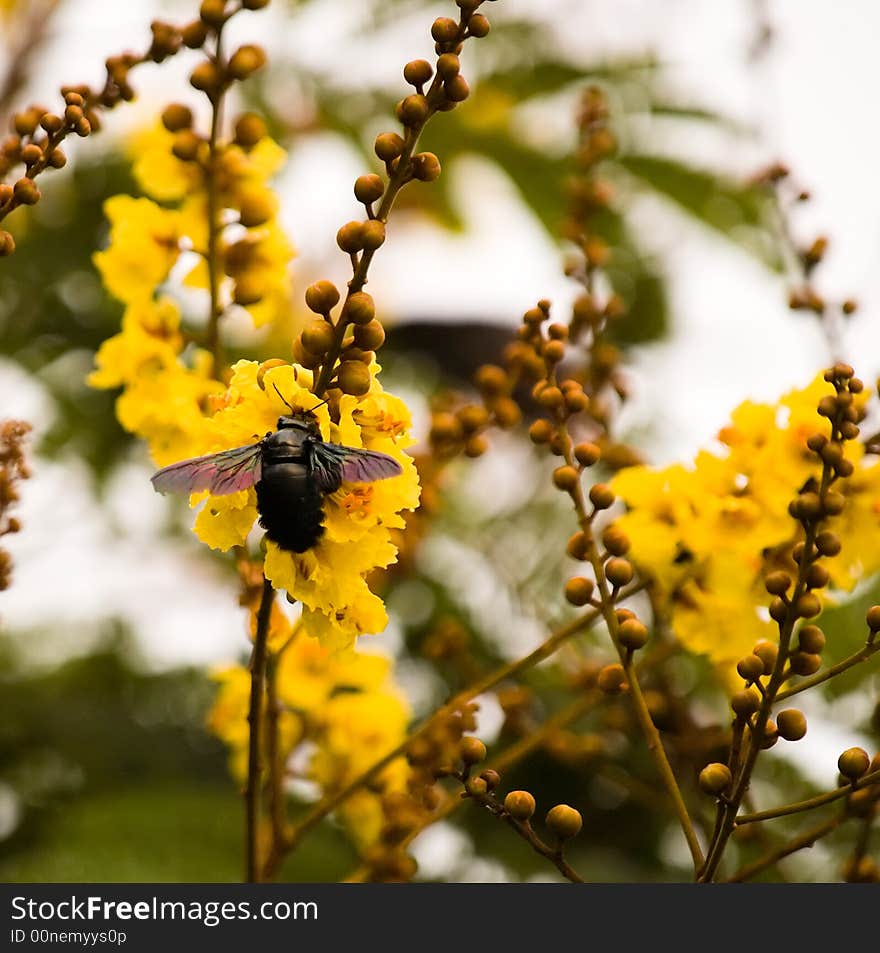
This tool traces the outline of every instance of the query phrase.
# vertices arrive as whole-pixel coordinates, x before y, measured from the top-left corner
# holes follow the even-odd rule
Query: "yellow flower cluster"
[[[286,766],[298,746],[312,752],[301,777],[316,783],[324,796],[338,790],[403,741],[410,715],[408,707],[392,682],[390,661],[377,655],[333,653],[305,634],[300,624],[293,628],[277,607],[270,624],[270,643],[279,652],[274,676],[279,707],[279,761]],[[236,665],[215,674],[220,687],[208,719],[209,727],[230,748],[232,774],[243,782],[247,774],[249,671]],[[340,806],[340,817],[362,850],[375,841],[383,824],[382,795],[405,791],[409,769],[403,757],[392,762],[374,785],[353,795]]]
[[[776,638],[776,628],[767,615],[768,598],[763,582],[767,573],[786,566],[800,529],[788,512],[788,505],[808,479],[820,477],[815,455],[805,445],[810,434],[827,431],[827,422],[817,414],[817,403],[833,389],[820,375],[809,387],[785,395],[776,406],[746,401],[735,410],[730,423],[718,433],[723,450],[699,452],[692,466],[676,465],[658,471],[642,465],[623,470],[613,479],[613,490],[627,504],[627,512],[615,522],[632,540],[632,557],[643,574],[653,581],[681,644],[726,668],[748,653],[759,638]],[[831,573],[833,589],[851,591],[858,580],[880,569],[880,462],[865,457],[862,443],[851,441],[846,444],[846,456],[855,466],[854,474],[839,486],[848,500],[843,514],[827,524],[843,541],[842,553],[825,563]]]
[[[420,497],[417,469],[403,449],[411,444],[409,411],[401,400],[383,391],[376,375],[379,369],[374,363],[370,392],[361,397],[343,396],[339,402],[339,421],[331,421],[326,405],[314,411],[324,439],[343,445],[380,451],[396,458],[404,469],[400,476],[370,484],[345,484],[325,499],[325,532],[316,546],[301,555],[283,550],[268,541],[264,573],[277,589],[285,589],[291,599],[302,603],[304,629],[331,649],[349,649],[358,635],[381,631],[388,622],[383,602],[369,590],[365,577],[371,570],[394,563],[397,553],[390,531],[404,527],[402,511],[416,509]],[[279,416],[290,412],[281,398],[298,411],[314,408],[312,372],[295,365],[276,366],[263,373],[256,362],[242,361],[234,366],[229,387],[216,414],[204,423],[198,455],[251,443],[274,429]],[[257,517],[256,492],[251,489],[223,496],[210,496],[195,521],[195,533],[207,544],[222,551],[243,544]],[[194,504],[204,498],[203,494],[193,497]]]
[[[224,271],[218,282],[220,312],[233,303],[247,308],[257,326],[285,311],[288,297],[287,267],[293,252],[276,220],[277,202],[267,182],[284,160],[284,151],[265,135],[247,148],[233,142],[220,145],[214,160],[209,197],[207,143],[199,140],[190,129],[173,134],[161,126],[134,140],[134,174],[146,197],[117,195],[104,205],[110,225],[109,245],[93,257],[108,290],[125,305],[121,331],[101,345],[89,383],[96,388],[124,388],[116,407],[123,427],[147,440],[155,462],[166,465],[191,454],[207,414],[212,410],[211,396],[224,392],[212,355],[198,343],[207,343],[207,335],[196,326],[190,331],[183,329],[180,307],[171,294],[179,284],[207,290],[209,280],[207,264],[210,214],[215,215],[217,258]],[[188,137],[192,154],[186,160],[179,158],[181,136]]]

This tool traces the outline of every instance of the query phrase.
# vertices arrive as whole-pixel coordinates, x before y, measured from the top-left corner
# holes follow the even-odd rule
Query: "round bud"
[[[35,182],[31,178],[23,177],[15,181],[14,190],[15,199],[21,204],[26,205],[33,205],[37,203],[41,197],[41,193]]]
[[[307,288],[305,295],[305,301],[310,310],[319,314],[328,314],[340,299],[340,293],[334,284],[326,279],[314,283]]]
[[[361,246],[368,251],[373,251],[379,248],[384,243],[386,235],[385,225],[382,221],[376,220],[369,220],[361,224],[360,235]]]
[[[633,566],[628,560],[618,557],[614,557],[609,559],[605,566],[605,575],[609,582],[616,588],[620,588],[632,581],[634,574]]]
[[[827,569],[819,563],[814,563],[808,568],[805,579],[808,587],[812,589],[821,589],[828,585],[830,581],[830,575]]]
[[[237,119],[234,129],[234,139],[237,144],[246,149],[252,148],[266,136],[267,132],[266,125],[261,117],[253,113],[244,113]]]
[[[235,303],[245,307],[255,304],[262,300],[266,292],[266,283],[260,276],[246,272],[237,276],[233,293],[233,299]]]
[[[808,676],[813,674],[818,671],[821,666],[821,657],[817,654],[813,654],[800,651],[791,654],[789,660],[789,664],[793,674],[804,676]]]
[[[608,553],[614,556],[625,556],[631,547],[631,542],[628,536],[613,523],[605,528],[602,534],[602,541],[605,548]]]
[[[822,612],[822,605],[818,596],[811,592],[801,594],[795,605],[796,612],[799,617],[807,619],[816,617]]]
[[[753,714],[759,709],[761,702],[761,697],[756,690],[751,688],[735,693],[731,699],[731,707],[735,714],[741,718],[745,718]]]
[[[478,368],[474,376],[474,380],[477,387],[482,393],[488,396],[494,396],[505,392],[508,387],[508,378],[503,368],[496,365],[486,364]]]
[[[600,670],[597,676],[597,685],[601,691],[607,694],[618,694],[623,691],[626,685],[626,676],[622,665],[618,663],[614,663],[605,666]]]
[[[802,627],[798,635],[798,642],[800,651],[810,654],[818,654],[822,652],[825,646],[826,642],[825,636],[822,630],[816,625],[807,625]]]
[[[430,81],[433,74],[433,69],[430,63],[423,59],[418,59],[410,62],[405,65],[403,73],[405,80],[412,85],[419,87]]]
[[[489,789],[497,787],[500,782],[501,778],[500,774],[493,769],[485,769],[480,773],[480,777],[485,781]]]
[[[440,17],[435,20],[431,29],[431,36],[437,43],[444,44],[456,43],[458,39],[458,23],[454,20],[448,17]]]
[[[464,736],[460,743],[460,756],[462,761],[469,766],[484,761],[488,753],[485,744],[478,738],[471,736]]]
[[[311,322],[302,332],[302,344],[309,352],[317,356],[324,356],[332,345],[334,338],[334,331],[331,325],[323,320],[319,319]]]
[[[468,33],[475,38],[481,38],[487,36],[490,30],[490,24],[487,18],[480,14],[473,14],[468,22]]]
[[[405,143],[402,137],[396,133],[390,132],[381,134],[375,139],[374,149],[376,154],[379,159],[385,162],[390,162],[399,157],[402,153],[405,147]]]
[[[302,343],[301,335],[294,339],[292,349],[295,362],[304,368],[309,369],[314,369],[320,362],[320,358],[305,349]]]
[[[553,474],[553,482],[558,489],[568,492],[570,492],[578,486],[579,480],[579,475],[577,470],[570,466],[563,466],[556,469]]]
[[[34,143],[30,143],[21,149],[20,157],[22,162],[27,166],[31,166],[43,157],[43,152],[41,148]]]
[[[481,406],[473,404],[462,407],[457,413],[457,417],[464,433],[470,434],[478,431],[487,425],[489,418],[488,412]]]
[[[346,394],[357,397],[366,395],[370,389],[372,381],[369,368],[360,361],[345,361],[341,364],[338,374],[338,381],[340,389]]]
[[[210,26],[217,27],[223,24],[226,18],[225,11],[225,0],[202,0],[199,13],[201,20]]]
[[[778,646],[767,640],[762,640],[757,643],[753,649],[753,654],[762,660],[764,667],[764,674],[769,674],[774,670],[778,655]]]
[[[15,252],[15,243],[12,235],[7,231],[0,229],[0,257],[9,257]]]
[[[52,167],[57,169],[62,168],[67,164],[67,156],[61,148],[54,148],[49,157],[49,163]]]
[[[415,179],[420,181],[427,182],[437,181],[441,173],[441,165],[437,156],[431,152],[423,152],[417,154],[412,157],[411,164],[412,172]]]
[[[869,608],[866,614],[866,621],[869,628],[872,633],[880,631],[880,606],[876,605]]]
[[[171,151],[174,156],[182,161],[194,161],[197,157],[199,149],[202,143],[202,138],[190,129],[185,129],[176,133],[172,142]]]
[[[738,674],[748,683],[754,682],[764,674],[764,662],[757,656],[753,654],[740,659],[736,666]]]
[[[632,651],[640,650],[648,642],[648,630],[642,622],[635,618],[631,618],[623,621],[619,626],[618,635],[620,643],[626,648]]]
[[[244,80],[266,64],[266,54],[262,47],[252,44],[245,44],[235,51],[228,62],[228,72],[231,77],[237,80]]]
[[[341,227],[337,233],[337,243],[341,250],[350,254],[358,253],[363,247],[362,238],[362,233],[363,223],[359,221],[350,221]]]
[[[589,552],[589,543],[587,537],[582,531],[578,531],[571,536],[567,544],[566,551],[570,557],[580,560],[585,560]]]
[[[168,105],[162,113],[161,120],[165,128],[171,132],[178,132],[182,130],[191,128],[193,121],[193,115],[191,110],[187,106],[177,103],[173,103]]]
[[[465,441],[464,450],[465,455],[471,458],[477,458],[481,456],[488,450],[489,446],[487,439],[481,435],[472,435]]]
[[[772,599],[769,608],[769,613],[771,618],[778,623],[782,623],[785,619],[788,613],[788,603],[781,597],[777,596]]]
[[[504,809],[513,818],[520,821],[527,821],[534,813],[536,806],[534,797],[527,791],[518,790],[509,792],[506,796],[504,802]]]
[[[250,189],[239,196],[240,216],[240,223],[248,228],[261,226],[271,219],[276,210],[276,201],[272,193],[267,190],[254,188]]]
[[[588,467],[594,465],[601,457],[601,449],[594,443],[585,442],[575,445],[574,452],[575,457],[582,466]]]
[[[536,396],[539,404],[548,409],[554,409],[562,406],[564,400],[562,392],[558,387],[550,385],[541,387]]]
[[[593,581],[584,577],[572,577],[566,582],[564,591],[566,600],[571,604],[575,606],[583,606],[589,603],[594,587]]]
[[[732,775],[728,766],[722,763],[717,762],[710,764],[703,768],[699,775],[699,786],[705,793],[716,796],[727,790],[732,782]]]
[[[835,490],[827,490],[821,499],[822,509],[826,515],[833,516],[838,515],[843,512],[845,505],[845,499],[843,495]]]
[[[607,509],[613,505],[615,501],[615,495],[608,485],[599,483],[592,486],[589,492],[589,499],[597,510],[602,510]]]
[[[358,292],[349,296],[344,309],[343,316],[347,321],[357,325],[363,325],[367,324],[375,318],[375,308],[372,296],[365,292]]]
[[[862,749],[858,747],[854,747],[846,750],[841,754],[838,760],[838,768],[841,774],[851,781],[855,781],[867,772],[870,764],[870,760],[868,754]]]
[[[553,428],[549,421],[542,418],[534,421],[530,426],[529,431],[529,436],[533,443],[538,444],[543,444],[550,440],[553,433]]]
[[[381,347],[385,340],[385,332],[383,326],[379,321],[375,319],[367,324],[356,326],[354,332],[354,344],[365,351],[374,351]]]
[[[444,80],[450,79],[457,75],[460,71],[460,61],[458,56],[453,53],[444,53],[438,58],[437,65],[437,71],[440,77]]]
[[[784,595],[790,587],[792,582],[791,577],[786,573],[782,571],[775,571],[768,574],[765,580],[765,587],[768,593],[778,596]]]
[[[354,185],[354,193],[358,201],[366,205],[368,205],[381,198],[384,193],[384,183],[380,176],[376,174],[366,174],[357,178]]]
[[[801,711],[794,709],[787,709],[778,713],[776,720],[779,736],[785,740],[792,741],[797,741],[802,739],[805,735],[807,731],[807,724],[806,719]]]
[[[218,69],[214,63],[209,61],[203,61],[196,66],[190,75],[190,83],[193,87],[210,95],[217,91],[222,83],[222,78]]]
[[[428,102],[425,96],[420,94],[411,94],[403,99],[399,105],[397,114],[400,121],[406,126],[417,126],[424,122],[427,118],[429,113],[429,107]]]
[[[555,806],[548,812],[545,822],[550,830],[561,840],[567,840],[573,838],[580,832],[583,823],[581,814],[575,809],[565,804],[560,804]]]
[[[488,788],[487,782],[481,777],[469,778],[465,783],[465,789],[468,795],[479,798],[487,794]]]
[[[462,102],[467,99],[470,93],[469,85],[463,76],[460,73],[443,82],[443,87],[446,98],[451,102],[456,103]]]

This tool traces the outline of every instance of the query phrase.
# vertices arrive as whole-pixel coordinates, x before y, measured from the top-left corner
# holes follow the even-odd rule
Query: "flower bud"
[[[270,191],[260,188],[251,188],[239,195],[240,219],[241,224],[247,228],[258,227],[270,220],[276,211],[276,199]]]
[[[305,301],[310,310],[319,314],[328,314],[340,299],[340,293],[334,284],[326,279],[314,283],[307,288],[305,295]]]
[[[334,328],[324,320],[319,319],[313,321],[303,330],[301,335],[303,346],[312,354],[319,356],[324,356],[332,345],[334,338]]]
[[[362,235],[363,222],[359,221],[350,221],[341,227],[337,233],[337,243],[341,250],[350,254],[356,253],[362,250],[363,246]]]
[[[375,319],[364,325],[359,325],[355,327],[354,334],[354,342],[356,346],[366,351],[374,351],[381,347],[385,340],[385,332],[383,326],[379,321]]]
[[[167,106],[163,112],[161,118],[163,124],[166,129],[171,132],[178,132],[182,130],[191,128],[193,121],[193,115],[191,110],[187,106],[177,103],[172,103]]]
[[[384,184],[382,179],[379,175],[373,174],[366,174],[361,176],[355,181],[354,188],[354,193],[358,201],[366,205],[368,205],[381,198],[384,193]]]
[[[737,665],[737,672],[745,681],[750,683],[755,681],[764,674],[764,663],[760,658],[753,654],[740,659]]]
[[[594,586],[593,580],[583,577],[573,577],[566,582],[564,593],[566,600],[571,604],[577,606],[583,606],[589,603]]]
[[[821,653],[825,646],[826,642],[825,636],[822,630],[816,625],[807,625],[802,627],[798,635],[798,644],[800,651],[810,654],[817,654]]]
[[[457,103],[462,102],[467,99],[470,93],[469,84],[460,73],[443,82],[443,87],[446,98],[453,103]]]
[[[600,670],[597,676],[597,685],[601,691],[607,694],[617,694],[623,691],[626,685],[626,676],[622,665],[618,663],[614,663],[605,666]]]
[[[518,790],[507,793],[504,802],[504,807],[507,813],[516,820],[523,821],[527,821],[534,813],[536,806],[534,797],[527,791]]]
[[[385,224],[378,220],[369,220],[361,224],[360,235],[361,246],[364,250],[373,251],[379,248],[384,243],[386,235]]]
[[[764,667],[764,674],[769,674],[774,670],[778,655],[778,646],[767,640],[762,640],[757,643],[753,649],[753,654],[762,660]]]
[[[609,559],[605,566],[605,575],[609,582],[616,588],[620,588],[632,581],[634,574],[633,565],[627,560],[620,557],[614,557]]]
[[[578,486],[579,480],[579,474],[572,466],[563,466],[556,469],[553,474],[553,481],[555,486],[559,489],[567,492],[571,492]]]
[[[785,740],[792,741],[797,741],[802,739],[805,735],[807,731],[807,724],[806,719],[801,711],[794,709],[787,709],[778,713],[776,720],[779,736]]]
[[[266,125],[261,117],[254,113],[244,113],[237,119],[234,129],[234,141],[244,149],[251,149],[267,135]]]
[[[716,762],[708,765],[702,769],[698,778],[700,787],[705,793],[716,796],[727,790],[732,782],[732,773],[726,764]]]
[[[565,804],[560,804],[553,807],[546,816],[545,822],[550,830],[561,840],[567,840],[573,838],[580,832],[583,823],[581,814],[573,808]]]
[[[603,510],[612,506],[615,501],[615,495],[608,485],[599,483],[592,486],[589,492],[589,499],[597,510]]]
[[[734,694],[731,699],[731,707],[735,714],[742,718],[746,718],[760,709],[761,697],[755,689],[747,689]]]
[[[574,452],[575,457],[582,466],[587,467],[594,465],[601,457],[601,449],[594,443],[585,442],[575,445]]]
[[[645,625],[637,619],[631,618],[623,621],[619,626],[618,635],[620,643],[632,652],[642,648],[647,643],[648,637],[648,631]]]
[[[794,674],[804,676],[808,676],[813,674],[818,671],[821,666],[821,656],[799,651],[792,653],[789,659],[790,670]]]
[[[266,54],[262,47],[254,44],[246,44],[237,49],[232,55],[228,63],[228,75],[237,80],[244,80],[264,66],[266,62]]]
[[[403,125],[413,127],[417,126],[424,122],[427,118],[429,113],[429,107],[428,102],[425,96],[420,94],[411,94],[403,99],[398,106],[397,114],[398,118]]]
[[[838,768],[841,774],[851,781],[855,781],[867,772],[870,764],[870,760],[868,754],[862,749],[858,747],[854,747],[846,750],[841,754],[838,760]]]
[[[405,147],[405,143],[402,137],[396,133],[390,132],[381,134],[376,138],[374,148],[376,154],[379,159],[385,162],[390,162],[399,157],[402,153]]]
[[[880,631],[880,606],[876,605],[869,608],[866,615],[866,621],[869,628],[872,633]]]
[[[432,182],[437,180],[441,173],[441,165],[439,160],[435,154],[431,152],[423,152],[412,156],[411,165],[413,175],[416,180],[426,182]]]
[[[358,292],[349,296],[344,309],[343,315],[346,320],[357,325],[363,325],[367,324],[375,318],[375,308],[372,296],[365,292]]]
[[[430,63],[423,59],[419,59],[407,63],[403,72],[406,82],[417,87],[419,87],[430,81],[433,74],[433,69]]]
[[[341,364],[338,374],[339,388],[346,394],[358,397],[363,396],[369,392],[372,382],[370,370],[366,365],[359,361],[345,361]]]
[[[487,755],[487,750],[485,744],[478,738],[471,736],[464,736],[460,743],[460,755],[463,762],[468,765],[472,765],[484,761]]]

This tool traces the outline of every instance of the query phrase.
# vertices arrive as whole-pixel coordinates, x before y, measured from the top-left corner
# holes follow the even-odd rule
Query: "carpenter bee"
[[[158,493],[176,492],[189,494],[206,490],[217,496],[255,487],[260,523],[269,538],[285,551],[303,553],[317,544],[324,532],[323,497],[338,489],[343,482],[371,482],[399,475],[403,470],[398,461],[384,453],[330,443],[323,440],[313,412],[320,404],[308,411],[297,411],[286,401],[292,415],[279,417],[276,430],[267,434],[257,443],[179,462],[159,469],[150,480]]]

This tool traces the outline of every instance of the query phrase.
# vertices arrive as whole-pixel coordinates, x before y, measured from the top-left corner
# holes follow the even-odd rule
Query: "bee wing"
[[[355,482],[371,482],[396,476],[403,472],[400,463],[392,457],[380,452],[316,441],[311,444],[311,466],[312,474],[322,492],[331,492],[338,488],[340,481]]]
[[[158,493],[176,492],[189,494],[206,490],[217,495],[224,495],[249,488],[261,479],[261,460],[262,442],[183,461],[165,467],[156,472],[150,480]]]

